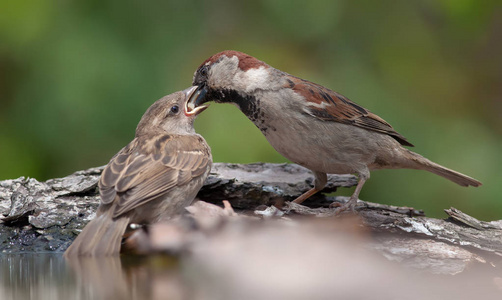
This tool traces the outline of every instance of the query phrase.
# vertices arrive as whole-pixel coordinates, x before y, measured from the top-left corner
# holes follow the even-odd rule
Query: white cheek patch
[[[219,62],[214,64],[209,70],[209,80],[208,85],[213,88],[220,89],[218,88],[228,89],[232,87],[232,83],[233,77],[238,67],[238,58],[234,56],[231,58],[226,58]]]
[[[250,69],[238,75],[238,82],[242,83],[241,89],[247,93],[255,91],[257,89],[263,89],[263,87],[270,85],[270,81],[269,74],[265,68],[262,66],[256,69]]]

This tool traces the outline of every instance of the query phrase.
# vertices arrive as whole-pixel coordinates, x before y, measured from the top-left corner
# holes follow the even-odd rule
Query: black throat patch
[[[237,104],[241,111],[265,134],[268,129],[275,130],[265,125],[265,112],[261,108],[260,104],[260,100],[257,100],[254,96],[248,95],[244,95],[234,90],[220,90],[212,92],[208,95],[209,99],[216,99],[215,102],[222,103],[233,103]]]

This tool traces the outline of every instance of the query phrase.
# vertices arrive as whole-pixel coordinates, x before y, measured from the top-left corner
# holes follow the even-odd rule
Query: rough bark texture
[[[176,224],[178,240],[165,242],[165,237],[154,237],[153,230],[147,235],[138,233],[129,246],[138,252],[196,250],[197,244],[191,236],[200,236],[201,231],[209,237],[226,226],[203,225],[205,221],[198,219],[201,215],[220,215],[235,218],[241,220],[238,226],[232,225],[234,229],[248,226],[266,228],[271,223],[301,225],[306,234],[317,234],[319,227],[302,225],[312,223],[312,219],[323,219],[343,225],[344,216],[335,217],[329,204],[347,201],[347,197],[330,197],[320,193],[306,203],[309,207],[288,202],[310,188],[313,178],[309,171],[299,166],[290,164],[265,164],[261,163],[244,165],[216,163],[211,174],[197,197],[202,200],[189,209],[191,216],[199,221],[199,227]],[[434,274],[460,274],[470,269],[486,269],[491,275],[501,271],[502,255],[502,220],[489,222],[480,221],[453,208],[446,210],[449,217],[444,220],[425,217],[422,211],[407,207],[396,207],[360,201],[357,207],[357,217],[351,221],[359,236],[363,231],[365,247],[392,261],[417,269],[425,270]],[[64,251],[88,221],[94,217],[99,200],[97,182],[103,167],[76,172],[66,177],[39,182],[31,177],[0,181],[0,211],[4,216],[0,226],[0,251],[15,253],[23,251]],[[353,175],[330,175],[328,185],[323,192],[327,193],[335,191],[339,187],[350,187],[358,182]],[[228,200],[225,209],[207,203],[222,205],[222,200]],[[277,209],[273,204],[282,208]]]

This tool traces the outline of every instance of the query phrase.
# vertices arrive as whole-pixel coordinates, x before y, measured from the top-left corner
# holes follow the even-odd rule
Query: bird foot
[[[355,208],[357,204],[357,199],[350,198],[345,204],[342,204],[338,202],[335,202],[331,203],[329,207],[332,208],[336,208],[335,215],[339,215],[342,213],[346,211],[355,212]]]
[[[344,205],[338,202],[334,202],[330,204],[329,207],[330,208],[338,208]]]

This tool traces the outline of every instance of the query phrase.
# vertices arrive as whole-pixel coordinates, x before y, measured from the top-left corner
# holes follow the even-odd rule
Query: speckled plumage
[[[65,253],[65,257],[80,256],[102,256],[118,254],[120,250],[121,238],[130,223],[149,224],[168,219],[182,212],[183,208],[190,205],[209,173],[212,162],[211,151],[204,139],[193,130],[193,123],[196,114],[186,114],[186,103],[196,88],[192,88],[163,97],[153,104],[146,112],[138,125],[135,138],[112,158],[102,173],[99,183],[101,202],[95,217],[83,230]],[[177,105],[178,111],[173,113],[172,107]]]

